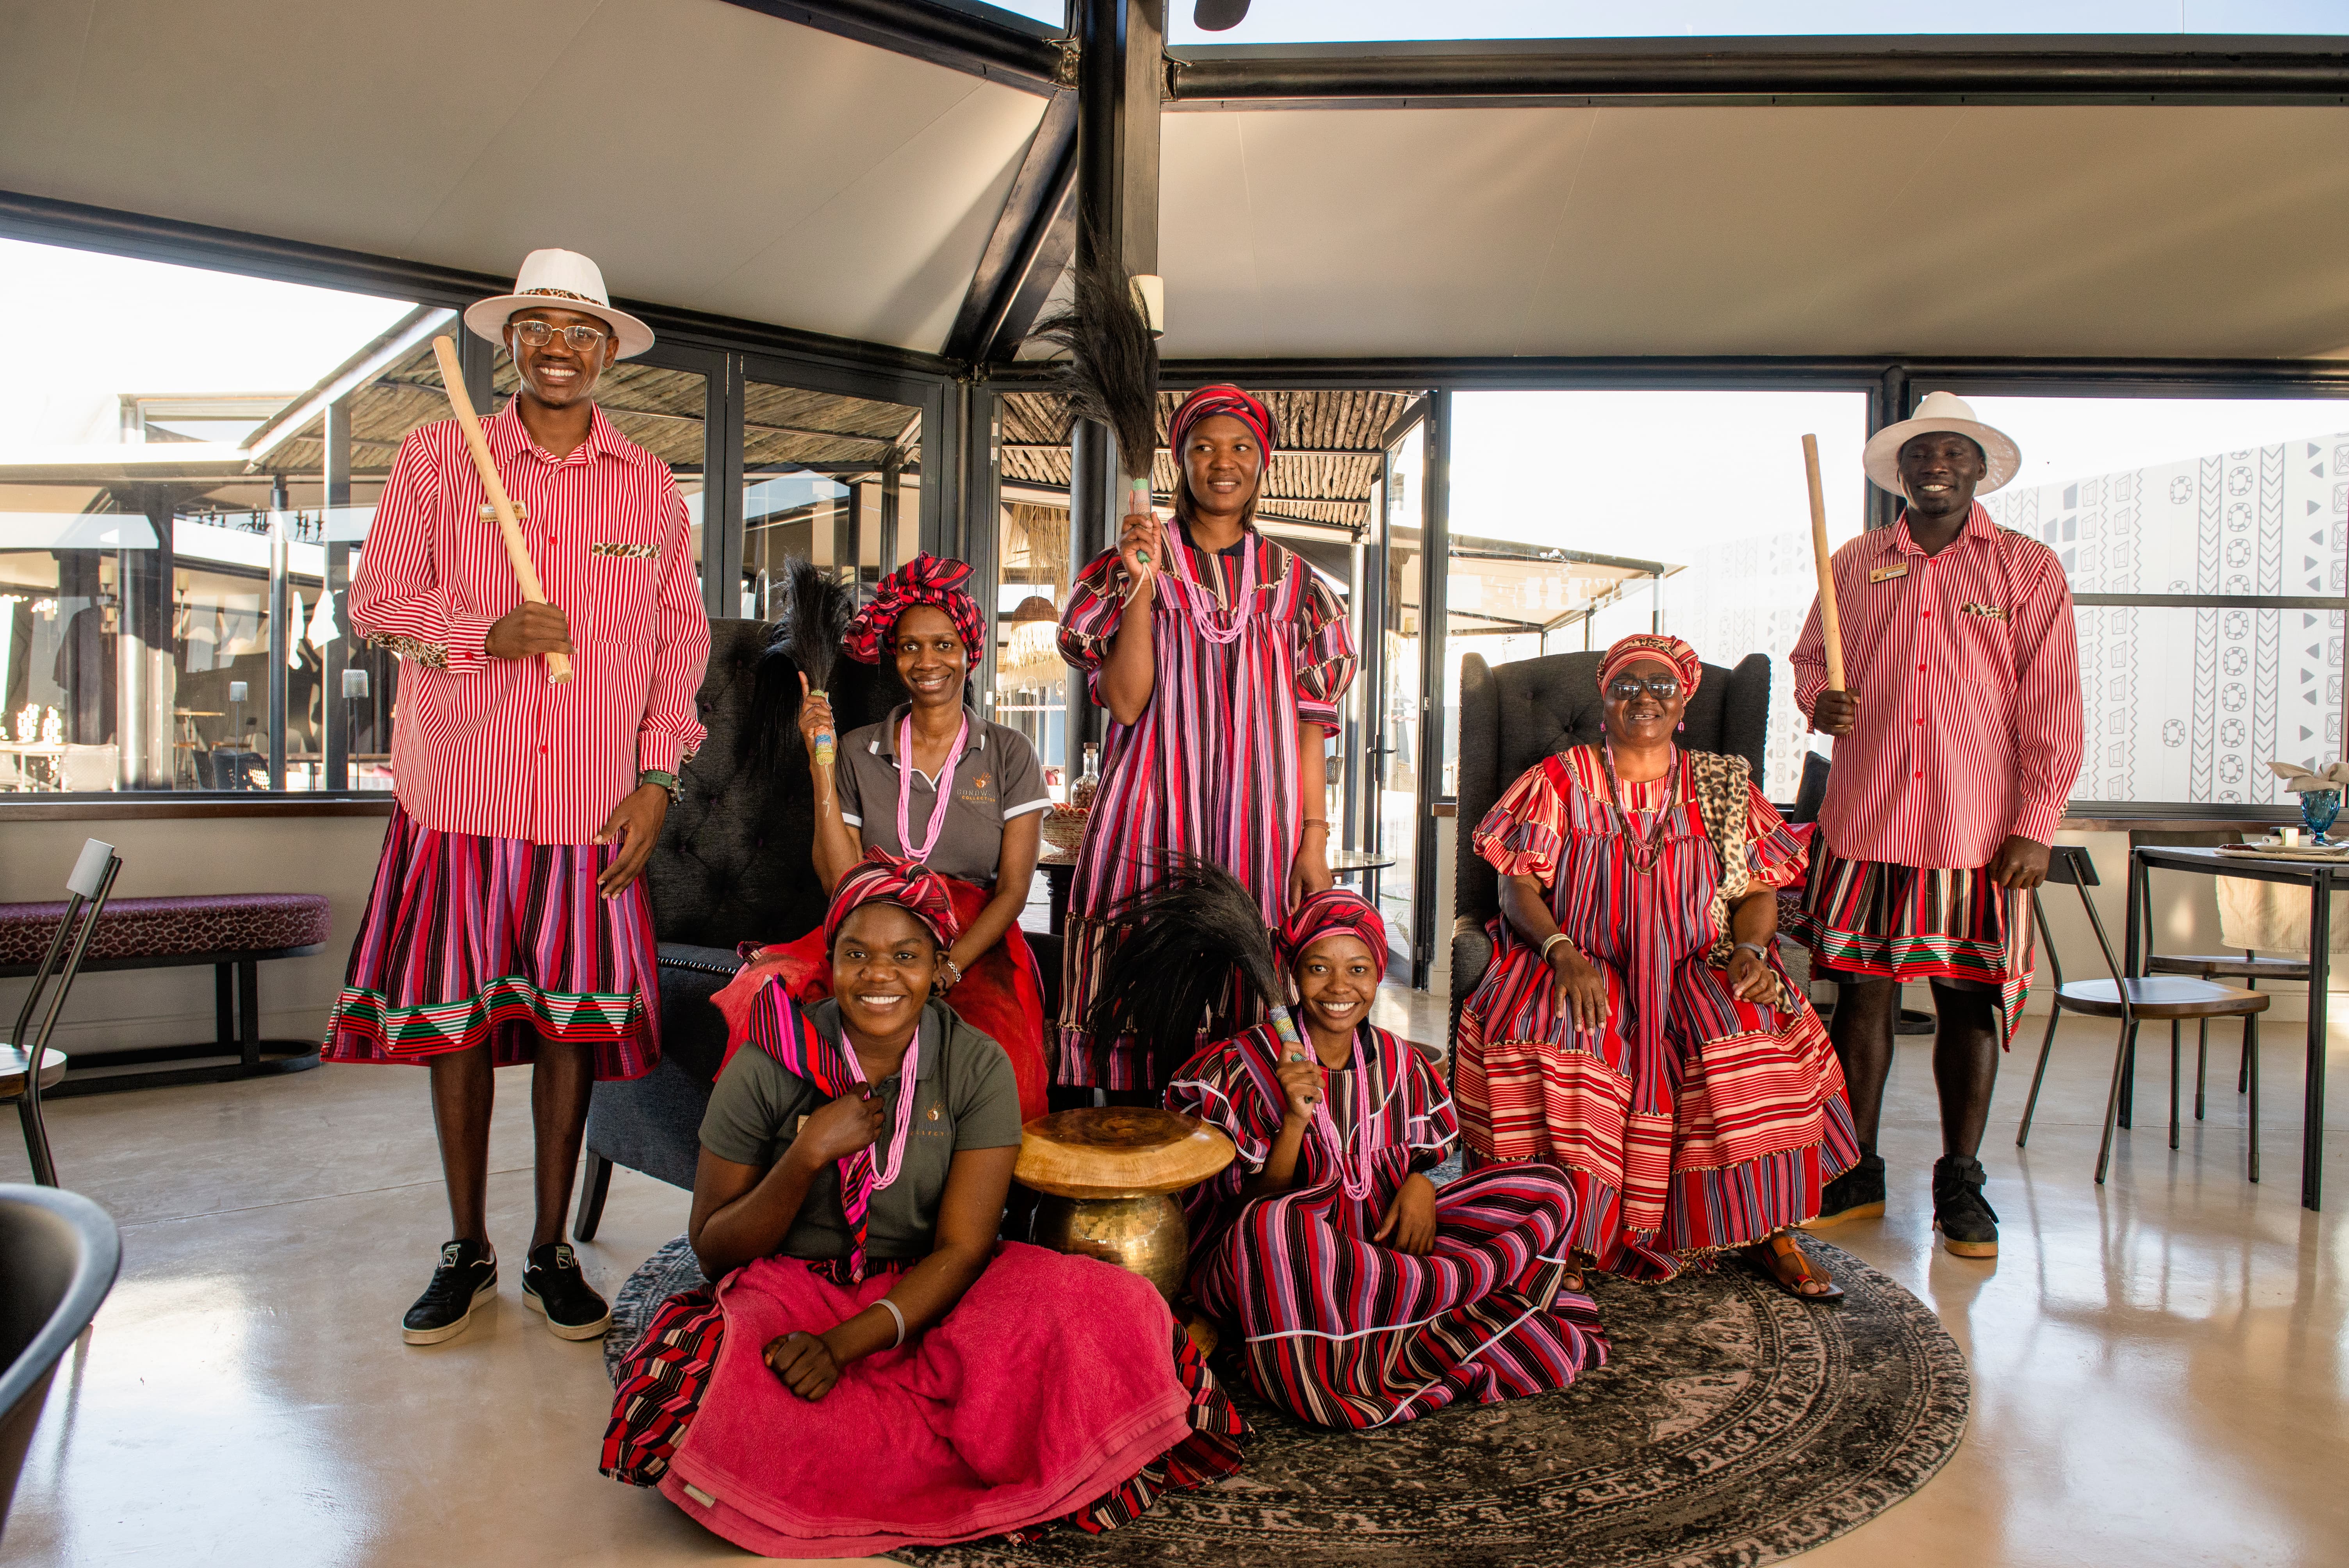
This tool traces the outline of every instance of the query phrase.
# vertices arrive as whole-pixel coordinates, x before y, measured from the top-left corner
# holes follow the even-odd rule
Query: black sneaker
[[[452,1240],[442,1246],[438,1265],[425,1292],[407,1312],[402,1324],[403,1339],[410,1345],[432,1345],[454,1337],[464,1330],[475,1308],[496,1295],[497,1276],[495,1255],[485,1243]]]
[[[1996,1215],[1982,1195],[1987,1175],[1978,1161],[1944,1157],[1935,1163],[1932,1177],[1935,1225],[1943,1234],[1945,1249],[1953,1254],[1970,1258],[1995,1258],[1998,1254]]]
[[[1800,1228],[1814,1231],[1826,1229],[1847,1221],[1884,1215],[1886,1209],[1886,1163],[1879,1155],[1864,1154],[1857,1163],[1830,1181],[1823,1190],[1817,1216],[1801,1224]]]
[[[523,1296],[527,1305],[545,1316],[549,1329],[556,1336],[572,1341],[600,1338],[609,1327],[612,1315],[605,1300],[586,1284],[570,1244],[559,1242],[534,1248],[528,1253],[523,1276]]]

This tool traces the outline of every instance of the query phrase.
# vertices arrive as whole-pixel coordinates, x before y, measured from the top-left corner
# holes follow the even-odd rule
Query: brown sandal
[[[1845,1294],[1826,1271],[1810,1259],[1791,1231],[1782,1231],[1749,1247],[1748,1253],[1762,1270],[1796,1299],[1812,1304],[1838,1303]],[[1803,1285],[1814,1283],[1824,1284],[1826,1289],[1814,1292],[1803,1290]]]

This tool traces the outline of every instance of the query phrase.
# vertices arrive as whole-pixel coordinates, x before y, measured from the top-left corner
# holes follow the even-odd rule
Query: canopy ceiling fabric
[[[564,246],[594,255],[616,295],[905,347],[936,350],[951,324],[1045,101],[1038,96],[713,0],[407,0],[396,5],[289,5],[263,0],[0,0],[0,187],[53,198],[508,276],[533,247]]]

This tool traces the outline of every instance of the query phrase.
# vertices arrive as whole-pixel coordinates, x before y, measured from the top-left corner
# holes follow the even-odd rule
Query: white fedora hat
[[[503,344],[507,321],[516,311],[532,306],[561,308],[597,316],[612,327],[616,336],[616,357],[626,359],[650,348],[655,335],[641,320],[611,306],[599,267],[584,254],[559,249],[542,249],[530,253],[522,263],[512,293],[481,299],[467,308],[463,318],[468,329],[494,343]]]
[[[1898,457],[1902,447],[1916,435],[1936,432],[1956,432],[1971,438],[1982,450],[1989,471],[1977,487],[1977,495],[1996,491],[2013,480],[2020,470],[2021,456],[2017,444],[2004,433],[1977,419],[1971,406],[1953,394],[1938,390],[1926,396],[1914,417],[1881,429],[1867,442],[1862,461],[1868,479],[1896,497],[1904,495],[1898,474]]]

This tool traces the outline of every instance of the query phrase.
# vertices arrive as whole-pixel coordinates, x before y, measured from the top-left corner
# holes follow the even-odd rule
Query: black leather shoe
[[[607,1304],[585,1283],[570,1244],[557,1241],[532,1250],[527,1256],[523,1278],[523,1295],[526,1304],[544,1316],[550,1330],[558,1336],[570,1340],[596,1339],[606,1332],[612,1320]]]
[[[497,1275],[494,1253],[482,1243],[453,1240],[444,1244],[429,1284],[403,1317],[402,1336],[410,1345],[432,1345],[452,1338],[465,1329],[475,1308],[496,1295]]]
[[[1987,1175],[1978,1161],[1944,1157],[1935,1163],[1932,1181],[1936,1228],[1942,1233],[1945,1249],[1953,1254],[1970,1258],[1994,1258],[1998,1255],[1997,1216],[1982,1195]]]
[[[1856,1219],[1880,1216],[1886,1212],[1886,1163],[1880,1156],[1867,1153],[1852,1167],[1836,1178],[1823,1189],[1818,1215],[1802,1224],[1801,1229],[1817,1231]]]

